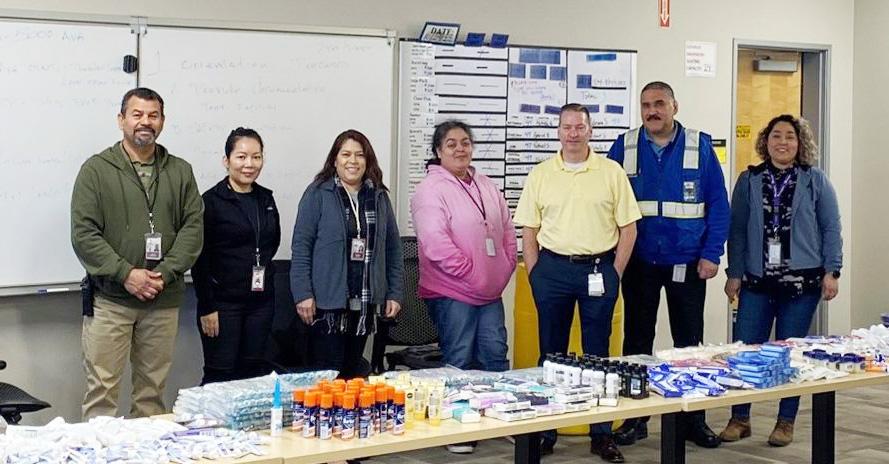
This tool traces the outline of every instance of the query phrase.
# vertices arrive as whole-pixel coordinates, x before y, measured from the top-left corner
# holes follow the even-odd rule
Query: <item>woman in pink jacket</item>
[[[473,145],[472,130],[463,122],[447,121],[437,125],[432,142],[434,156],[427,164],[427,176],[419,185],[411,201],[411,210],[419,246],[420,277],[419,282],[419,296],[424,298],[437,327],[445,363],[464,369],[481,369],[491,371],[503,371],[509,368],[507,357],[507,335],[504,323],[504,310],[501,295],[515,268],[517,245],[509,211],[500,190],[491,180],[471,167]]]

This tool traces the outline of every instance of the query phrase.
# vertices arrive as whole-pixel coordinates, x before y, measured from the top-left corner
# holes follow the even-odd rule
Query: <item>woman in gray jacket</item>
[[[304,193],[299,205],[292,240],[291,289],[299,317],[312,328],[308,354],[310,367],[316,369],[336,369],[343,378],[368,374],[360,369],[362,356],[368,335],[375,331],[377,317],[394,318],[400,310],[403,297],[403,265],[401,243],[394,213],[376,156],[366,136],[356,130],[347,130],[336,137],[322,169]]]
[[[829,300],[836,296],[842,261],[842,244],[840,218],[835,191],[824,172],[813,166],[818,151],[807,122],[789,115],[782,115],[772,119],[758,135],[756,151],[765,162],[750,168],[739,176],[732,197],[726,293],[730,300],[739,299],[738,313],[734,328],[734,339],[749,343],[762,343],[768,341],[774,322],[776,339],[806,336],[820,299]],[[780,400],[777,423],[768,440],[771,446],[785,446],[792,441],[794,421],[798,411],[799,396]],[[750,403],[732,406],[732,418],[720,436],[723,441],[734,441],[750,436]]]

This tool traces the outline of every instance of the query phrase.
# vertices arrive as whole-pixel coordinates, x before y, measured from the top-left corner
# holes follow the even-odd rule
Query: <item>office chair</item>
[[[373,372],[378,373],[385,371],[384,357],[389,371],[400,365],[415,369],[438,367],[443,366],[441,353],[437,345],[425,346],[438,342],[438,335],[425,303],[418,295],[419,268],[418,245],[415,237],[401,237],[403,250],[404,268],[404,301],[400,312],[395,321],[383,321],[374,337],[371,364]],[[386,354],[386,347],[391,345],[412,347]]]
[[[10,424],[18,424],[21,419],[21,414],[38,411],[50,407],[49,404],[34,397],[17,387],[0,381],[0,415]],[[5,361],[0,360],[0,370],[5,369],[6,365]]]

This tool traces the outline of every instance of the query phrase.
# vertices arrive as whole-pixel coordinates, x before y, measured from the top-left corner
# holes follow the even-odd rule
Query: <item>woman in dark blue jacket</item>
[[[299,204],[292,241],[291,288],[299,317],[311,327],[308,358],[312,369],[338,369],[340,377],[350,377],[361,374],[361,360],[368,335],[375,331],[377,317],[394,318],[400,310],[404,287],[401,243],[394,213],[376,156],[368,139],[359,131],[347,130],[336,137],[322,169],[305,192]]]
[[[239,127],[230,133],[226,142],[223,163],[229,175],[203,194],[204,206],[204,248],[192,271],[197,298],[197,309],[204,355],[204,375],[202,383],[240,379],[265,374],[263,357],[274,314],[274,296],[272,260],[280,244],[280,229],[279,214],[271,191],[256,183],[264,162],[262,139],[256,131]]]
[[[830,300],[836,296],[842,263],[842,244],[840,218],[836,194],[825,173],[813,165],[817,154],[817,147],[807,123],[790,115],[782,115],[772,119],[758,135],[756,150],[764,162],[750,168],[739,176],[732,197],[726,293],[730,300],[739,299],[737,319],[734,328],[734,339],[749,343],[762,343],[768,341],[774,323],[776,340],[806,336],[820,299]],[[777,422],[767,442],[774,446],[785,446],[793,440],[794,422],[798,411],[799,396],[780,400]],[[723,441],[734,441],[750,436],[750,403],[732,406],[732,418],[720,436]]]

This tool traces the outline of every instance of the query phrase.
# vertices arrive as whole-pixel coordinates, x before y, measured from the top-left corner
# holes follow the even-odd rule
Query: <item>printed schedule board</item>
[[[632,51],[588,50],[542,47],[510,47],[506,48],[445,46],[403,41],[400,50],[400,76],[398,206],[400,226],[404,235],[413,234],[409,205],[416,186],[425,176],[425,163],[432,155],[431,140],[435,125],[452,118],[467,123],[474,132],[473,166],[499,185],[511,210],[516,208],[527,175],[536,164],[554,155],[560,146],[557,133],[559,110],[566,103],[580,103],[589,110],[593,129],[590,146],[597,154],[605,154],[616,137],[630,128],[632,111],[636,106],[636,53]]]

